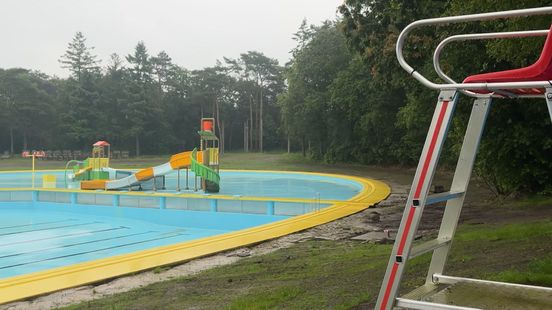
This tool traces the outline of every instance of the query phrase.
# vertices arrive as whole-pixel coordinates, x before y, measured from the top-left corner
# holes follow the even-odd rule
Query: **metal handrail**
[[[84,161],[73,160],[69,160],[66,164],[64,171],[64,179],[65,187],[68,187],[67,176],[67,172],[68,168],[71,163],[82,164],[83,162]]]
[[[543,36],[547,36],[550,30],[535,30],[525,31],[503,32],[483,33],[467,34],[463,34],[450,36],[441,41],[439,45],[435,49],[433,59],[434,68],[439,77],[449,83],[458,83],[452,79],[452,78],[445,74],[440,65],[440,55],[445,46],[451,42],[460,41],[492,39],[519,38]],[[474,97],[489,96],[487,95],[483,95],[466,90],[462,90],[461,92],[467,95]],[[494,91],[496,93],[510,97],[520,97],[520,95],[504,91]],[[528,97],[540,98],[543,95],[522,95],[521,97],[527,98]]]
[[[413,77],[425,86],[431,88],[440,90],[447,89],[460,89],[464,90],[485,89],[491,90],[498,89],[542,88],[551,86],[551,81],[504,82],[498,83],[451,83],[443,84],[435,83],[429,80],[407,63],[403,55],[403,49],[406,38],[411,31],[422,26],[435,25],[441,25],[453,23],[476,21],[482,21],[514,17],[552,14],[552,7],[543,7],[537,8],[514,10],[497,12],[474,14],[457,16],[434,18],[419,20],[408,25],[399,35],[396,46],[396,53],[398,61],[402,68],[406,71]]]

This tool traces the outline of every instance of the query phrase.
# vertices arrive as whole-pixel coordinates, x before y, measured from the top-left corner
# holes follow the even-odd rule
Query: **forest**
[[[283,64],[259,51],[245,51],[241,55],[217,60],[214,66],[198,70],[189,70],[174,63],[165,51],[149,51],[144,42],[140,42],[126,55],[112,54],[109,60],[100,61],[83,33],[77,31],[58,63],[71,74],[66,78],[53,77],[29,68],[0,68],[0,151],[18,155],[22,150],[57,149],[85,150],[97,139],[109,140],[116,149],[130,150],[133,155],[162,154],[193,148],[197,143],[200,117],[215,117],[223,151],[262,151],[279,150],[299,153],[307,157],[328,162],[351,162],[364,164],[413,166],[417,162],[437,98],[437,92],[423,87],[399,67],[395,54],[395,42],[400,31],[412,21],[423,18],[542,6],[547,2],[540,0],[511,1],[439,0],[347,0],[337,10],[338,18],[314,25],[304,21],[293,36],[296,43],[288,63]],[[476,172],[499,196],[522,192],[552,194],[552,144],[550,120],[544,100],[496,100],[493,105],[478,157]],[[443,51],[442,67],[457,81],[471,74],[526,66],[537,60],[544,38],[479,41],[454,45]],[[505,31],[551,28],[548,16],[452,25],[415,31],[410,37],[405,55],[412,64],[436,80],[431,61],[433,48],[444,38],[455,33]],[[462,96],[446,146],[444,165],[451,168],[457,157],[471,107],[470,99]]]

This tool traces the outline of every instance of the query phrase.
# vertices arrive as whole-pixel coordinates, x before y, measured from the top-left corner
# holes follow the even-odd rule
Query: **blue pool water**
[[[304,203],[274,205],[281,213],[265,212],[267,201],[251,202],[230,199],[218,201],[218,212],[209,212],[210,199],[189,199],[185,205],[180,205],[167,198],[167,209],[159,208],[159,197],[154,197],[151,206],[131,205],[130,200],[121,196],[120,206],[113,206],[109,200],[106,206],[96,200],[84,202],[87,194],[79,194],[77,201],[68,201],[69,193],[63,193],[65,200],[60,200],[56,193],[40,192],[37,201],[32,203],[31,192],[0,192],[0,279],[147,249],[203,238],[269,223],[314,210]],[[221,171],[221,195],[312,199],[347,200],[356,195],[362,190],[362,185],[357,182],[336,177],[297,173]],[[31,187],[31,172],[0,173],[0,188],[18,188]],[[65,188],[64,173],[59,171],[36,172],[35,184],[37,188],[42,187],[42,176],[47,173],[56,175],[58,188]],[[166,192],[174,192],[177,184],[177,172],[166,175]],[[180,173],[181,187],[185,188],[185,172]],[[189,173],[189,187],[194,188],[193,174]],[[190,190],[181,193],[194,193]]]
[[[33,272],[97,259],[206,237],[277,221],[287,217],[281,216],[200,212],[196,211],[148,209],[99,206],[72,206],[50,203],[12,203],[0,203],[0,279]]]
[[[308,174],[231,171],[221,171],[221,189],[219,195],[235,195],[269,197],[301,198],[310,199],[316,198],[332,200],[347,200],[359,193],[362,187],[359,183],[341,178]],[[31,187],[31,173],[27,172],[16,173],[0,173],[0,187]],[[43,174],[56,174],[57,188],[65,188],[64,172],[37,172],[35,178],[36,186],[41,187]],[[167,191],[174,191],[177,186],[177,172],[166,175],[166,185]],[[181,188],[185,188],[185,174],[184,170],[180,173]],[[194,185],[193,173],[189,173],[189,185],[191,189]],[[186,192],[194,192],[190,190]]]

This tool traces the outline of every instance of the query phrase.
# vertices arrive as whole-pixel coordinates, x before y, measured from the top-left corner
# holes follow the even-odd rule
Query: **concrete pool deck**
[[[363,210],[386,198],[390,192],[389,186],[382,182],[363,178],[329,174],[299,173],[304,174],[337,178],[361,184],[362,188],[358,194],[347,200],[333,200],[327,199],[319,202],[332,205],[326,208],[271,223],[200,239],[173,244],[71,265],[13,277],[0,280],[0,304],[58,290],[107,279],[138,271],[176,263],[251,244],[275,238],[335,220]],[[254,197],[240,197],[240,199],[248,199],[260,201],[284,200],[289,201],[312,201],[302,198]],[[205,195],[158,193],[151,194],[136,192],[128,193],[124,195],[149,196],[161,197],[166,196],[182,196],[198,195],[205,199]],[[236,199],[236,197],[221,195],[209,195],[207,199]],[[76,193],[83,193],[79,190],[41,189],[39,191],[58,191]],[[0,191],[15,190],[30,190],[27,188],[9,189],[0,189]]]

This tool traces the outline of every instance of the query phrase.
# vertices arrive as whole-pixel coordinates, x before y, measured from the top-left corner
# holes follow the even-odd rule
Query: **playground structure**
[[[196,160],[197,156],[193,155],[192,160],[191,167],[195,174],[201,177],[201,183],[203,191],[212,192],[219,192],[220,188],[219,187],[220,180],[219,173],[219,141],[215,133],[215,122],[214,118],[203,118],[201,122],[201,129],[198,133],[200,136],[200,151],[194,150],[193,154],[202,153],[203,165],[200,160]]]
[[[417,27],[538,15],[552,15],[552,7],[538,8],[427,19],[416,21],[407,26],[400,35],[396,47],[397,58],[400,64],[411,76],[429,88],[440,90],[436,107],[412,185],[376,305],[376,309],[391,309],[395,307],[413,309],[479,309],[441,303],[442,299],[436,298],[438,294],[445,295],[450,287],[456,285],[486,286],[502,290],[512,290],[523,296],[548,295],[552,294],[552,288],[506,283],[449,276],[443,274],[447,258],[455,233],[485,122],[493,99],[526,98],[545,98],[549,113],[552,120],[552,30],[540,30],[492,33],[463,34],[451,36],[442,41],[435,50],[433,59],[435,71],[447,83],[439,84],[430,81],[407,63],[402,52],[407,35]],[[468,77],[461,83],[457,83],[443,72],[439,64],[440,53],[446,44],[455,41],[522,37],[547,36],[540,58],[532,65],[524,68],[497,72],[479,74]],[[475,98],[450,190],[444,193],[428,195],[431,184],[456,103],[460,93]],[[428,252],[433,252],[425,284],[402,297],[398,297],[399,286],[408,260]],[[425,206],[446,201],[445,211],[437,238],[415,246],[412,246]]]
[[[105,141],[98,141],[93,146],[92,157],[81,162],[73,160],[68,161],[65,170],[65,180],[76,181],[80,182],[80,188],[84,190],[97,190],[144,189],[143,185],[149,182],[147,187],[153,190],[164,189],[164,176],[176,170],[178,183],[175,191],[180,191],[180,170],[186,169],[186,190],[189,190],[189,169],[194,173],[194,190],[198,191],[198,184],[204,192],[219,192],[220,188],[218,139],[215,133],[214,118],[202,118],[201,123],[201,130],[197,132],[200,136],[200,150],[182,152],[171,156],[168,162],[158,166],[142,169],[136,172],[114,169],[109,167],[110,145]],[[72,174],[67,177],[67,171],[72,164]]]
[[[110,144],[105,141],[98,141],[93,144],[92,157],[89,158],[83,161],[71,160],[67,162],[65,171],[67,171],[69,165],[74,164],[72,168],[73,173],[71,179],[76,181],[99,180],[109,180],[109,171],[106,169],[109,168],[110,153]]]

